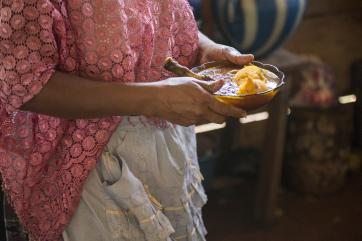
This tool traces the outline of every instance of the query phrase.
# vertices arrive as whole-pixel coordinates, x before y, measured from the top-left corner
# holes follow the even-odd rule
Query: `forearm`
[[[44,87],[38,95],[22,106],[22,110],[25,110],[53,116],[72,119],[79,118],[96,118],[109,116],[128,115],[152,115],[152,103],[157,92],[158,87],[150,84],[137,84],[133,83],[127,84],[89,80],[81,77],[60,72],[56,72]]]

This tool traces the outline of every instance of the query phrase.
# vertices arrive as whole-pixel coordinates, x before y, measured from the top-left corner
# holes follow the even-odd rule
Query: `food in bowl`
[[[237,96],[255,94],[262,93],[266,91],[271,90],[275,88],[277,84],[273,79],[278,78],[275,74],[267,70],[252,64],[240,68],[222,66],[224,67],[214,67],[208,68],[199,72],[198,74],[208,76],[213,79],[217,80],[221,79],[225,81],[224,85],[218,92],[214,93],[218,95],[231,96]]]
[[[190,70],[185,66],[180,65],[178,62],[170,57],[165,60],[164,68],[178,76],[189,76],[203,81],[218,80],[224,80],[225,83],[221,89],[214,93],[212,93],[218,101],[239,107],[247,111],[254,110],[263,106],[270,102],[279,91],[284,84],[284,73],[274,66],[254,61],[247,65],[242,67],[223,61],[217,61],[206,63],[200,66],[195,67]]]

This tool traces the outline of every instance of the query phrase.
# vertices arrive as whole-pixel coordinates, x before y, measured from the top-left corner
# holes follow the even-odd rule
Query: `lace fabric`
[[[197,27],[190,8],[186,0],[106,0],[2,0],[0,12],[0,170],[3,177],[3,186],[18,216],[34,240],[49,241],[61,240],[61,233],[71,218],[77,206],[84,181],[90,172],[95,166],[99,156],[115,128],[122,121],[122,117],[115,117],[87,120],[67,120],[18,110],[22,105],[38,94],[54,72],[58,70],[102,81],[137,82],[156,81],[172,76],[161,68],[165,56],[172,56],[182,64],[191,66],[195,60],[197,52]],[[148,121],[166,127],[161,120]]]

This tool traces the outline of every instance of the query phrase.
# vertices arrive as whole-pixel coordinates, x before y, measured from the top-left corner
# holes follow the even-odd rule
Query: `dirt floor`
[[[333,195],[318,198],[314,197],[306,196],[289,191],[283,191],[280,195],[280,210],[277,212],[280,217],[275,224],[270,227],[261,227],[256,225],[251,222],[252,199],[252,185],[245,189],[245,185],[234,188],[227,188],[220,191],[209,191],[209,203],[204,207],[204,216],[206,225],[209,232],[207,239],[209,241],[362,241],[362,173],[358,175],[356,174],[349,178],[343,190]],[[4,240],[3,231],[0,227],[0,240]]]
[[[256,225],[251,222],[251,206],[252,200],[250,192],[240,191],[243,188],[233,188],[233,190],[213,191],[209,193],[209,202],[204,209],[204,216],[206,225],[209,232],[207,241],[362,241],[362,174],[356,174],[348,178],[347,182],[344,188],[336,194],[322,197],[316,197],[306,196],[289,191],[283,191],[280,196],[280,209],[278,213],[280,217],[275,224],[270,227],[261,227]]]

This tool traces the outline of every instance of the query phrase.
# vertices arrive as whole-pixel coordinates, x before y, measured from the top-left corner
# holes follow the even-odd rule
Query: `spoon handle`
[[[175,74],[180,77],[185,76],[190,77],[201,80],[205,80],[209,81],[213,79],[205,75],[202,75],[195,73],[185,66],[182,65],[177,62],[177,61],[170,57],[169,57],[165,59],[164,67],[165,69]]]

